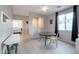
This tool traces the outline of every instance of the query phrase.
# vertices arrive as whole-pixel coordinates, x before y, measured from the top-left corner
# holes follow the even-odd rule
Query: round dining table
[[[49,38],[49,37],[53,36],[57,36],[56,35],[55,33],[48,32],[44,32],[46,33],[40,33],[40,37],[41,36],[45,38],[45,45],[46,47],[46,43]]]

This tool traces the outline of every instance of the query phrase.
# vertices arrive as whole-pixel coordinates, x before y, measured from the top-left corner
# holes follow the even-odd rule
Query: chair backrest
[[[56,37],[58,37],[59,33],[58,34],[57,32]]]

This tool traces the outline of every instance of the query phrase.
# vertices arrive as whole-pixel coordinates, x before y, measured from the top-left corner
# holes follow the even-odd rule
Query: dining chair
[[[50,43],[48,44],[55,43],[57,48],[58,45],[58,41],[59,37],[58,38],[59,33],[57,33],[56,36],[53,36],[48,39],[50,39]]]
[[[45,37],[40,35],[39,39],[42,40],[46,39],[45,38]]]

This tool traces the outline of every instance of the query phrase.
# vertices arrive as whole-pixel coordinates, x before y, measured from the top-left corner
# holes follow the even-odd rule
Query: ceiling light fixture
[[[42,11],[46,12],[48,9],[48,7],[46,6],[42,6]]]

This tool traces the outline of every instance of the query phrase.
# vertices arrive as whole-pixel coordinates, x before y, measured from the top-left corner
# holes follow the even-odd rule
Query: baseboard
[[[75,46],[75,43],[71,41],[71,42],[66,41],[61,39],[59,39],[59,40],[64,42]]]

